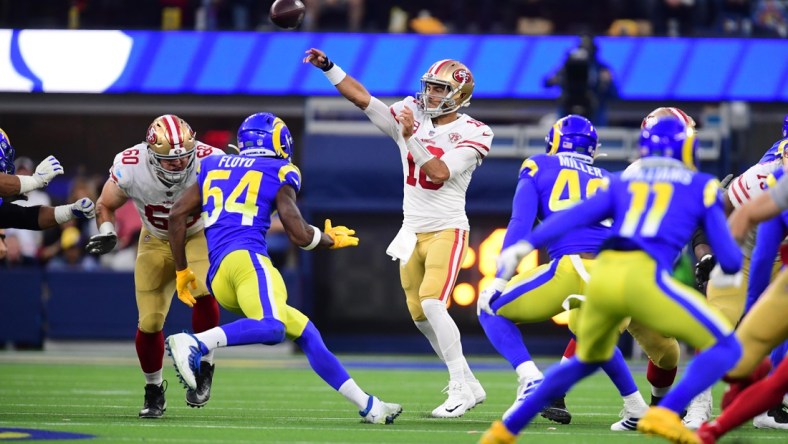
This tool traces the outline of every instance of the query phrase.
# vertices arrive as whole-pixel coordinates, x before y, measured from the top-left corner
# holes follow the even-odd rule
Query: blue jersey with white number
[[[529,234],[537,218],[541,221],[548,220],[554,213],[563,211],[574,206],[595,193],[604,182],[609,173],[605,170],[588,164],[570,154],[560,154],[554,155],[540,154],[529,158],[523,162],[519,175],[519,180],[513,203],[512,214],[502,248],[507,248]],[[600,222],[568,232],[564,236],[547,244],[546,248],[551,258],[556,259],[564,255],[585,252],[597,252],[601,244],[610,234],[609,228]]]
[[[727,228],[719,183],[713,176],[692,171],[683,167],[681,162],[663,158],[644,158],[639,168],[624,172],[620,177],[611,176],[607,188],[572,209],[557,214],[533,232],[528,240],[537,247],[567,231],[612,217],[614,221],[611,236],[602,247],[609,249],[646,251],[663,269],[671,270],[674,259],[690,239],[696,228],[702,224],[723,270],[728,273],[737,272],[741,266],[742,254]]]
[[[199,165],[198,178],[202,199],[202,216],[205,223],[205,232],[209,253],[210,267],[207,282],[211,281],[222,259],[231,252],[237,250],[247,250],[267,256],[267,246],[265,237],[271,223],[271,215],[276,209],[276,195],[282,186],[292,186],[298,193],[301,183],[301,179],[299,169],[286,160],[276,158],[236,156],[206,156]]]

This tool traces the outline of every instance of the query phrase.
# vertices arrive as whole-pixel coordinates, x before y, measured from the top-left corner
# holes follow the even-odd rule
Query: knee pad
[[[284,323],[276,319],[264,319],[259,321],[258,321],[264,328],[270,331],[270,335],[269,339],[262,341],[263,344],[268,345],[275,345],[280,343],[284,341],[286,328]]]
[[[662,337],[660,340],[650,341],[648,345],[642,344],[641,345],[651,361],[658,367],[662,369],[669,370],[676,368],[678,364],[680,355],[680,348],[676,338],[666,338]]]

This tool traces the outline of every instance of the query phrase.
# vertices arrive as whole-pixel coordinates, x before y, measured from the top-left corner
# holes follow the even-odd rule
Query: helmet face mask
[[[421,78],[421,89],[416,98],[425,114],[432,118],[455,112],[460,108],[469,105],[474,86],[474,79],[469,69],[463,64],[455,60],[446,59],[434,63]],[[437,85],[445,87],[445,95],[437,95],[433,91]],[[433,107],[430,101],[438,101],[437,105]]]
[[[15,163],[15,151],[11,145],[7,135],[1,128],[0,130],[0,172],[7,174],[14,174],[16,170]]]
[[[170,114],[157,117],[148,128],[146,139],[149,155],[149,163],[160,180],[170,185],[181,183],[190,175],[194,168],[195,152],[195,133],[185,121],[177,116]],[[183,164],[185,160],[185,166],[177,167],[179,163]],[[169,170],[165,165],[175,168]]]
[[[698,145],[694,128],[687,125],[677,117],[669,116],[657,119],[643,129],[640,136],[640,153],[642,158],[651,157],[662,157],[675,159],[681,162],[690,169],[696,170],[697,153]]]
[[[266,157],[273,157],[291,161],[294,143],[290,132],[283,120],[270,113],[257,113],[247,117],[238,129],[237,138],[240,155]]]
[[[592,164],[596,155],[596,151],[599,146],[597,133],[592,123],[587,119],[579,115],[570,114],[558,120],[551,128],[545,138],[546,144],[546,153],[552,155],[562,153],[570,153],[574,156],[587,163]]]

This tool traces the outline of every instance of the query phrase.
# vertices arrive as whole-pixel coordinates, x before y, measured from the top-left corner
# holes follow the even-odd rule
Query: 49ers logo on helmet
[[[155,144],[157,140],[157,136],[156,131],[154,125],[150,125],[146,137],[146,139],[147,143],[151,144]]]
[[[467,83],[471,81],[471,76],[470,74],[467,70],[463,69],[458,69],[453,72],[452,76],[455,81],[459,83],[463,83],[463,82]]]

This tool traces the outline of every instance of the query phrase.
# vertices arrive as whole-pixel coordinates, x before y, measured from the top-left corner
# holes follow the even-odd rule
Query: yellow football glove
[[[182,270],[176,270],[176,283],[177,295],[180,300],[189,307],[193,307],[196,303],[196,299],[192,295],[189,289],[190,286],[192,290],[197,288],[196,276],[191,269],[188,267]]]
[[[352,236],[355,234],[355,230],[350,229],[344,226],[340,226],[332,227],[330,219],[326,219],[325,224],[324,233],[328,234],[335,243],[329,248],[334,249],[343,248],[353,246],[357,246],[359,242],[359,238]]]

